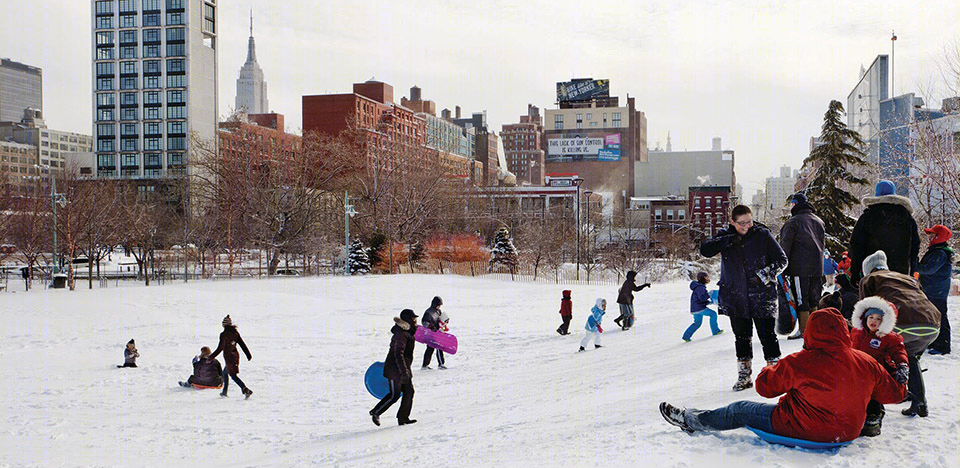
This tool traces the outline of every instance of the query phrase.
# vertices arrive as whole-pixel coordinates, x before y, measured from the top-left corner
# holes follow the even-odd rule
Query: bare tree
[[[141,192],[137,186],[131,183],[119,187],[122,191],[118,211],[118,235],[120,243],[126,251],[132,254],[138,266],[138,279],[143,278],[147,287],[150,283],[149,262],[155,249],[159,247],[162,231],[162,222],[165,217],[163,202],[156,192],[155,185],[148,185],[143,188],[154,188],[154,190],[145,190]]]
[[[52,219],[50,200],[42,195],[32,197],[16,197],[9,207],[9,218],[6,222],[7,234],[7,239],[16,246],[16,253],[14,257],[26,264],[27,271],[26,290],[30,289],[35,270],[35,265],[39,265],[44,252],[49,252],[52,247]],[[41,193],[38,181],[38,188],[37,193]]]

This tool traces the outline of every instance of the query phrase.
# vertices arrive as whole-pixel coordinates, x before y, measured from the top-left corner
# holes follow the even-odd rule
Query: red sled
[[[420,325],[416,330],[414,337],[416,341],[450,354],[456,354],[458,346],[458,342],[457,337],[452,334],[439,331],[433,331]]]
[[[222,388],[222,384],[218,386],[207,386],[196,384],[191,384],[192,387],[198,389],[220,389]]]

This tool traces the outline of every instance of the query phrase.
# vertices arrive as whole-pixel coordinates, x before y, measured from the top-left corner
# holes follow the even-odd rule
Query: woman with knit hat
[[[947,314],[947,299],[950,290],[951,282],[953,251],[947,244],[952,235],[951,229],[939,224],[924,230],[929,238],[929,248],[921,260],[917,270],[921,287],[927,297],[939,311],[941,316],[940,333],[936,340],[928,346],[928,353],[933,354],[949,354],[951,350],[950,341],[950,327]]]
[[[223,319],[222,324],[224,330],[220,335],[220,339],[218,347],[208,359],[216,359],[220,352],[223,352],[226,365],[223,370],[223,389],[220,396],[226,397],[228,392],[229,383],[228,376],[234,380],[234,382],[240,386],[245,397],[249,398],[252,392],[238,376],[239,372],[239,353],[235,345],[239,345],[247,357],[248,361],[252,359],[252,355],[242,339],[229,314]]]
[[[864,211],[855,224],[849,243],[849,255],[851,262],[849,275],[854,285],[871,272],[861,271],[862,261],[878,250],[883,250],[887,257],[890,270],[908,275],[916,271],[919,256],[920,242],[917,224],[913,216],[913,206],[910,199],[896,194],[894,183],[882,179],[876,186],[875,197],[863,197]]]

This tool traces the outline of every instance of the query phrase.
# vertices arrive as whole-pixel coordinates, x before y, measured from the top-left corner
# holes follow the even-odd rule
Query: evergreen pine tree
[[[350,247],[349,264],[351,274],[365,274],[369,272],[371,268],[367,250],[363,245],[359,238],[356,238]]]
[[[409,254],[408,259],[409,263],[413,266],[418,266],[426,256],[426,250],[422,242],[418,239],[412,242],[409,247]]]
[[[496,233],[493,246],[491,250],[491,256],[489,261],[490,269],[497,264],[504,265],[508,267],[513,274],[519,263],[519,257],[511,239],[509,230],[505,227],[501,227]]]
[[[868,185],[868,181],[851,173],[850,169],[868,167],[869,163],[864,161],[865,154],[862,150],[864,143],[859,133],[848,128],[841,119],[844,112],[843,105],[838,101],[832,100],[825,115],[820,138],[822,145],[814,148],[803,162],[802,169],[815,171],[813,176],[805,192],[808,201],[815,206],[818,216],[824,221],[827,238],[827,248],[833,253],[845,251],[856,220],[847,214],[852,208],[860,204],[860,199],[846,190],[855,186]]]

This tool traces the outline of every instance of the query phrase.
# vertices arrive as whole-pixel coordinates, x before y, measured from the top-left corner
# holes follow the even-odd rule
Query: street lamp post
[[[53,258],[54,256],[53,274],[55,275],[59,273],[58,249],[57,234],[57,205],[65,206],[67,202],[65,195],[56,191],[56,178],[55,174],[51,174],[51,196],[53,220]]]
[[[349,219],[358,213],[353,206],[349,204],[349,196],[347,191],[345,191],[344,205],[345,221],[345,272],[346,276],[350,276],[351,272],[350,271],[349,257],[350,253],[349,228]]]
[[[584,193],[587,199],[586,204],[586,243],[587,241],[586,250],[586,255],[588,259],[590,256],[590,246],[591,242],[590,231],[590,221],[591,223],[590,214],[590,195],[594,192],[589,190],[585,190]],[[589,272],[588,274],[588,281],[589,279]]]
[[[580,209],[580,187],[584,179],[577,177],[572,180],[576,187],[576,223],[577,227],[576,258],[576,280],[579,281],[580,257],[580,232],[581,228]]]

